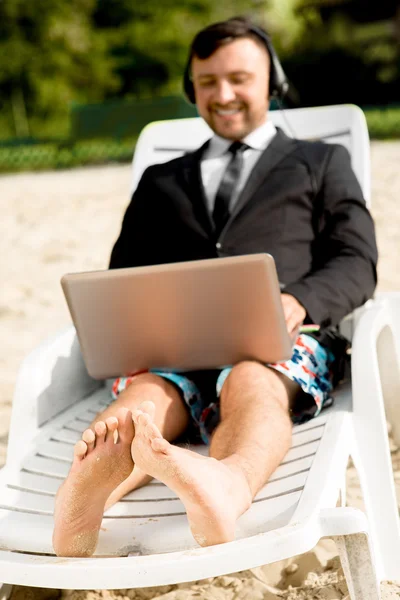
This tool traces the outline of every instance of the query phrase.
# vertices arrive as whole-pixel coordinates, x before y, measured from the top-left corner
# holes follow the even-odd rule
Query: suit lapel
[[[272,169],[288,155],[295,148],[296,142],[287,136],[281,129],[277,128],[277,133],[260,157],[253,169],[234,207],[229,222],[236,216],[253,196],[257,189],[261,186]]]
[[[263,183],[268,175],[296,146],[296,141],[288,137],[281,129],[277,128],[277,133],[260,157],[252,171],[237,201],[227,224],[231,222],[253,196],[256,191]],[[208,210],[201,174],[201,159],[208,144],[209,140],[194,152],[185,156],[185,162],[178,176],[181,181],[181,185],[193,206],[193,210],[198,223],[209,236],[214,234],[214,225]]]
[[[207,203],[201,175],[201,158],[205,149],[209,145],[209,140],[194,152],[189,154],[185,157],[186,161],[181,171],[183,187],[185,189],[189,199],[193,206],[194,212],[199,223],[204,227],[208,234],[213,233],[213,223],[207,207]]]

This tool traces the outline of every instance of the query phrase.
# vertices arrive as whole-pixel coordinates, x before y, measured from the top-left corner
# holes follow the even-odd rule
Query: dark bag
[[[348,339],[341,335],[337,328],[326,328],[318,331],[306,334],[314,338],[323,346],[328,349],[334,354],[335,358],[332,368],[332,382],[334,387],[347,378],[350,366],[351,345]]]

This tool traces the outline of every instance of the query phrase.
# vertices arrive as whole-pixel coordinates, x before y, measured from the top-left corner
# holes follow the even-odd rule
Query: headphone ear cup
[[[270,71],[270,79],[269,90],[270,96],[281,98],[285,96],[289,88],[289,84],[286,77],[281,64],[271,44],[268,39],[268,48],[271,62]]]
[[[281,64],[270,39],[267,33],[262,29],[254,25],[251,29],[264,43],[267,49],[270,59],[270,71],[269,94],[276,97],[283,98],[288,91],[289,85],[285,74]]]

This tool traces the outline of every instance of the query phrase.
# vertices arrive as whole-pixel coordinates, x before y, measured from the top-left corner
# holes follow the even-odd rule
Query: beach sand
[[[13,390],[19,365],[26,354],[47,337],[71,322],[59,282],[62,275],[69,272],[106,268],[111,248],[118,234],[124,210],[129,200],[131,165],[111,165],[54,172],[28,173],[1,176],[2,204],[2,218],[0,224],[0,270],[3,280],[0,296],[0,466],[5,460]],[[71,600],[129,599],[188,600],[194,598],[205,600],[271,600],[282,598],[289,600],[335,600],[349,597],[332,540],[322,540],[313,551],[299,557],[249,571],[199,582],[157,588],[111,591],[64,591],[14,587],[13,599],[67,598]],[[379,270],[379,291],[400,290],[400,271],[396,267],[400,244],[400,172],[398,165],[400,142],[374,143],[372,147],[372,212],[375,219],[380,253]],[[348,505],[363,507],[355,470],[350,467],[348,471]],[[382,593],[385,600],[400,597],[400,582],[383,582]],[[400,452],[392,441],[392,454],[398,498],[400,501]]]

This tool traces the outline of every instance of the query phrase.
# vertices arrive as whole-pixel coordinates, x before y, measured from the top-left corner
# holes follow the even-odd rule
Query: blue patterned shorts
[[[272,363],[267,366],[277,370],[299,385],[304,393],[300,395],[297,404],[292,408],[291,415],[293,423],[302,422],[319,414],[321,410],[331,404],[332,378],[331,368],[335,358],[332,352],[323,347],[317,340],[305,334],[300,334],[296,341],[291,359],[280,363]],[[209,393],[204,393],[203,386],[195,380],[203,372],[176,373],[158,370],[149,371],[168,380],[178,387],[191,415],[194,424],[203,442],[208,444],[212,433],[219,421],[219,398],[224,383],[233,367],[226,367],[218,370],[208,371]],[[117,378],[114,382],[112,389],[112,395],[114,399],[126,388],[139,373],[135,373],[130,376]]]

